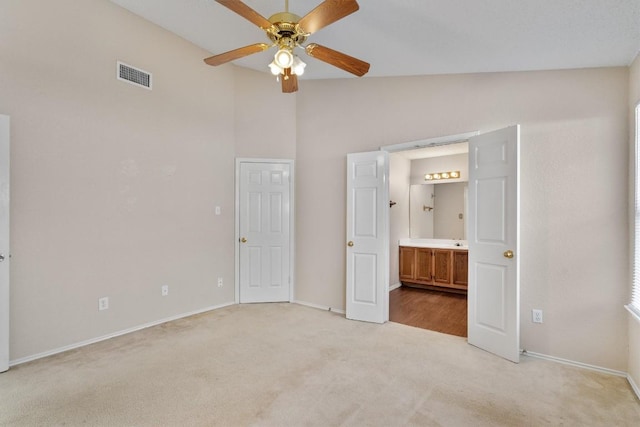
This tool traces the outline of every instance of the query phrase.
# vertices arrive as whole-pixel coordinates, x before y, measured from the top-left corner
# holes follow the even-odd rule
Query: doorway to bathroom
[[[467,337],[467,240],[468,142],[464,141],[445,145],[390,153],[389,192],[393,204],[390,210],[390,242],[397,242],[397,247],[392,243],[390,257],[389,321],[462,337]],[[415,242],[419,242],[423,248],[414,248]],[[450,244],[452,248],[442,246]],[[424,268],[426,262],[430,267]]]
[[[457,289],[468,288],[468,343],[518,364],[520,356],[519,331],[520,260],[519,177],[520,125],[514,125],[485,133],[474,132],[388,146],[373,152],[351,153],[347,155],[346,300],[346,315],[347,319],[378,323],[389,321],[389,295],[391,278],[398,274],[398,278],[411,283]],[[469,141],[468,246],[459,240],[423,241],[428,239],[408,239],[408,245],[391,235],[390,209],[398,203],[390,200],[390,153],[447,144]],[[404,269],[390,272],[390,255],[398,253],[396,264]],[[448,176],[457,178],[456,174],[447,171]],[[446,178],[444,173],[438,173],[442,178]]]

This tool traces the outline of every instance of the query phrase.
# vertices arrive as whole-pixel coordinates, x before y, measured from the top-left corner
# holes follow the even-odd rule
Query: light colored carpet
[[[345,320],[343,316],[292,304],[260,304],[234,306],[172,322],[16,367],[0,376],[0,425],[32,426],[75,425],[112,426],[421,426],[528,426],[557,425],[640,426],[640,405],[625,379],[524,356],[518,366],[468,345],[464,339],[396,324],[375,325]]]

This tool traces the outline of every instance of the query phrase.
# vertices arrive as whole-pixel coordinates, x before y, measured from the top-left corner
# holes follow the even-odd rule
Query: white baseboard
[[[523,350],[522,354],[526,356],[537,358],[582,368],[620,377],[629,378],[628,374],[625,372],[597,366],[575,361],[560,358],[543,354]]]
[[[316,304],[302,301],[292,301],[293,303],[321,310],[335,312],[341,314],[347,314],[344,310]]]
[[[161,324],[187,317],[222,308],[233,305],[235,305],[235,301],[223,304],[209,307],[187,313],[177,315],[151,322],[99,337],[87,340],[62,347],[33,355],[13,360],[8,363],[10,367],[29,362],[46,357],[82,347],[134,332]]]
[[[397,283],[396,283],[392,285],[390,285],[389,290],[390,291],[392,291],[396,289],[401,287],[402,284],[399,282]]]
[[[627,375],[627,379],[628,381],[635,393],[638,398],[639,400],[640,398],[640,387],[638,387],[638,386],[630,375]]]

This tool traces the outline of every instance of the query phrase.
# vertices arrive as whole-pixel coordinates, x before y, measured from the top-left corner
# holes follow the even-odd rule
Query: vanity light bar
[[[425,180],[429,181],[431,180],[452,179],[460,178],[460,171],[450,171],[446,172],[442,172],[427,174],[425,176]]]

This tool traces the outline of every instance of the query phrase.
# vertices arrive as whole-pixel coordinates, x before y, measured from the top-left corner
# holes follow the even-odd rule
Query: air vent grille
[[[117,62],[117,76],[118,80],[124,81],[137,86],[143,87],[147,89],[151,90],[152,86],[152,74],[137,68],[131,66],[121,62]]]

